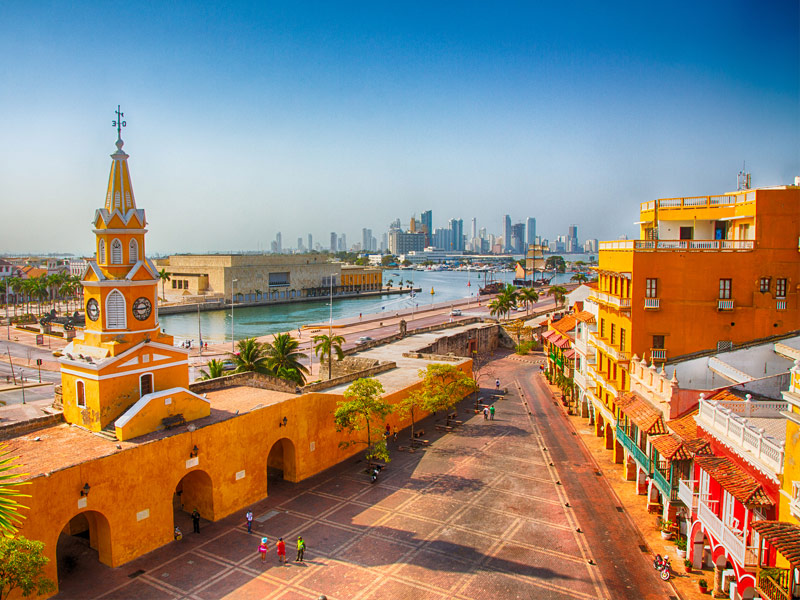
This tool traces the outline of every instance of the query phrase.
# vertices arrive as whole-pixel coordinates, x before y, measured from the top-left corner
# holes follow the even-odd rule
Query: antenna
[[[121,139],[121,128],[126,127],[126,121],[121,120],[123,116],[124,118],[124,113],[120,111],[120,106],[119,104],[115,114],[117,115],[117,119],[112,122],[112,126],[117,128],[118,135],[118,139]]]
[[[737,178],[737,191],[747,190],[751,188],[751,174],[746,171],[745,163],[743,160],[743,165],[742,170],[738,173]]]

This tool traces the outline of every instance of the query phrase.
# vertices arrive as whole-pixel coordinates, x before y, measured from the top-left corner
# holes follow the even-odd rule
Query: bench
[[[417,438],[421,438],[425,433],[425,431],[423,430],[419,430],[414,433],[414,437]]]
[[[437,424],[435,426],[438,432],[439,431],[443,431],[448,432],[452,431],[453,427],[445,425]]]
[[[166,417],[162,419],[162,423],[165,428],[169,429],[180,426],[186,424],[186,420],[182,414],[177,414],[172,416]]]

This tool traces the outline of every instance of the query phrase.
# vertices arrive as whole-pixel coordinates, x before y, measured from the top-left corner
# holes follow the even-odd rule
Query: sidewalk
[[[647,507],[646,496],[637,494],[635,483],[625,479],[623,464],[614,464],[612,450],[606,450],[603,437],[595,437],[594,431],[587,418],[566,414],[566,409],[559,401],[558,405],[572,425],[616,495],[625,511],[641,534],[651,558],[658,554],[669,557],[673,572],[670,582],[682,600],[703,600],[709,598],[709,594],[701,594],[698,588],[698,580],[705,579],[710,585],[713,581],[713,570],[694,571],[686,573],[683,563],[683,559],[678,557],[674,541],[662,539],[656,525],[657,516],[648,512]],[[542,374],[541,379],[551,391],[554,399],[559,398],[561,393],[558,388],[549,384]],[[639,548],[632,546],[630,552],[640,552]]]

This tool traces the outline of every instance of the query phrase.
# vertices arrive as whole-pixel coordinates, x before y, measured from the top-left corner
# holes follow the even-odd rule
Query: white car
[[[450,316],[462,316],[462,311],[459,309],[452,309],[450,313]]]
[[[358,344],[363,344],[365,343],[373,340],[374,339],[369,336],[362,336],[361,338],[360,336],[356,342]]]

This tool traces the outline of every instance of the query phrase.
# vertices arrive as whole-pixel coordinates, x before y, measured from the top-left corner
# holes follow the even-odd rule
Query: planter
[[[685,568],[685,572],[688,573],[692,573],[692,566],[686,566]]]
[[[706,594],[708,589],[707,586],[702,586],[698,584],[698,588],[701,594]]]
[[[684,548],[683,550],[679,548],[675,551],[677,552],[677,556],[681,559],[685,559],[687,554],[687,552]]]
[[[667,540],[671,539],[673,533],[665,531],[660,531],[662,539]]]

